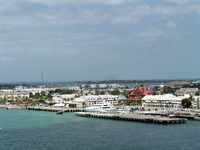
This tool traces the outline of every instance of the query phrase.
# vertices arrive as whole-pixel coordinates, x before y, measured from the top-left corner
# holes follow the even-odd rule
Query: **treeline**
[[[29,98],[33,99],[37,99],[46,100],[52,99],[52,95],[49,93],[47,93],[43,91],[42,92],[38,93],[40,92],[33,94],[34,93],[29,93]]]
[[[77,92],[75,90],[67,89],[56,89],[48,92],[51,94],[73,94]]]

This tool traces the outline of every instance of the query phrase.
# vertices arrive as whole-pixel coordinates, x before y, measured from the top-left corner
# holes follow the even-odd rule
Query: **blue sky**
[[[0,0],[0,69],[0,82],[23,81],[39,81],[41,72],[44,72],[45,79],[49,81],[93,80],[124,79],[152,79],[185,78],[200,78],[200,72],[199,67],[200,45],[200,0],[91,0],[8,0],[10,1]]]

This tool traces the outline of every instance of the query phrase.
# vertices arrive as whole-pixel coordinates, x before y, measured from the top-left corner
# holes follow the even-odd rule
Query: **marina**
[[[55,112],[82,112],[85,110],[82,108],[62,108],[48,107],[40,107],[34,106],[36,107],[29,107],[25,108],[28,110],[35,111],[40,111]]]
[[[104,149],[115,150],[156,150],[170,150],[175,150],[179,149],[188,150],[197,150],[200,145],[199,141],[200,129],[199,122],[193,121],[187,121],[187,124],[171,125],[162,125],[147,123],[134,122],[99,119],[88,118],[75,116],[75,113],[64,113],[63,115],[59,116],[54,113],[49,112],[20,110],[12,109],[8,111],[4,109],[0,109],[0,116],[1,120],[0,125],[1,130],[0,131],[1,136],[0,149],[3,150],[42,150],[44,149],[53,150],[57,149],[62,150],[100,150]]]
[[[186,123],[187,119],[183,118],[175,118],[156,116],[148,115],[130,114],[121,114],[103,113],[85,112],[80,112],[76,113],[76,115],[81,117],[96,118],[104,119],[119,120],[125,121],[138,122],[148,123],[159,124],[182,124]]]

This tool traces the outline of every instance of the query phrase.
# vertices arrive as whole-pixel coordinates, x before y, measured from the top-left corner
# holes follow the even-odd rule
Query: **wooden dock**
[[[120,120],[127,121],[140,122],[147,123],[162,124],[166,124],[164,125],[171,124],[181,124],[186,123],[186,120],[188,119],[178,118],[172,118],[160,116],[144,115],[129,113],[131,114],[119,114],[103,113],[85,112],[79,112],[75,114],[80,117],[97,118],[105,119]]]
[[[53,112],[57,112],[61,111],[66,112],[84,112],[84,109],[82,108],[62,108],[48,107],[42,107],[38,106],[40,107],[29,107],[25,108],[28,110],[37,111],[42,111]]]

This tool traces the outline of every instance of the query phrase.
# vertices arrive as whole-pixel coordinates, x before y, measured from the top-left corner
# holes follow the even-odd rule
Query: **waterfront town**
[[[65,112],[76,112],[78,116],[109,118],[114,119],[119,118],[123,120],[127,119],[127,115],[129,120],[146,122],[144,119],[152,122],[163,123],[163,120],[170,123],[185,122],[186,119],[191,119],[200,120],[200,80],[192,81],[173,81],[153,83],[139,84],[116,83],[103,82],[97,83],[89,83],[67,86],[51,86],[38,84],[33,86],[29,85],[2,85],[0,91],[0,107],[7,109],[23,109],[39,111],[49,111],[56,112],[56,114],[61,114]]]

